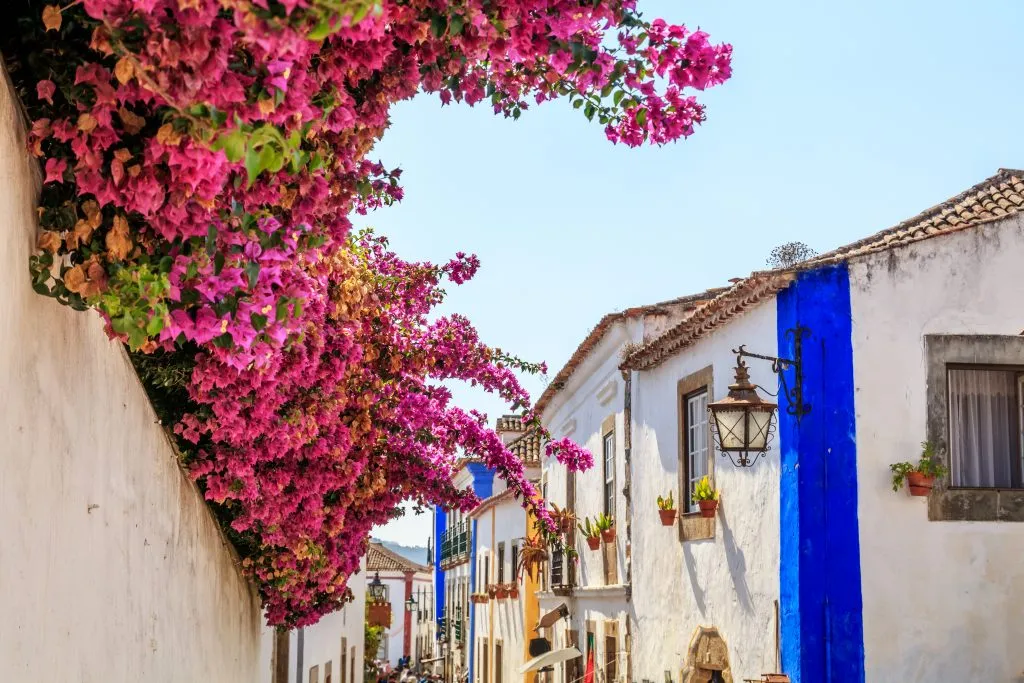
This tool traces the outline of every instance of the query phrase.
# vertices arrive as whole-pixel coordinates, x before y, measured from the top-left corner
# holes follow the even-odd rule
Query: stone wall
[[[98,315],[73,311],[31,291],[27,265],[36,235],[35,203],[41,177],[27,154],[23,122],[9,87],[0,82],[0,375],[0,538],[0,607],[0,678],[6,682],[159,683],[251,683],[259,679],[261,616],[257,597],[237,569],[237,561],[193,483],[180,470],[173,451],[121,346],[107,339]]]

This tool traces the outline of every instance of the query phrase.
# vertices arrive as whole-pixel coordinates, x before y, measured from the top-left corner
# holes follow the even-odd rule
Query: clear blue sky
[[[422,96],[395,108],[391,129],[374,152],[386,165],[404,168],[405,201],[358,221],[388,235],[405,258],[445,260],[458,250],[477,253],[483,264],[476,279],[451,289],[446,310],[469,314],[486,342],[532,360],[545,360],[554,374],[604,313],[699,291],[761,268],[774,245],[799,239],[821,252],[888,227],[975,184],[1002,167],[1024,167],[1024,100],[1020,39],[1024,32],[1024,6],[1017,0],[929,1],[765,2],[746,0],[639,0],[643,14],[701,28],[734,46],[734,78],[700,97],[708,105],[708,120],[690,140],[661,148],[630,149],[609,144],[598,127],[562,101],[529,110],[518,122],[494,116],[487,107],[441,106],[436,97]],[[381,538],[419,544],[429,535],[429,515],[399,520],[376,532]],[[493,418],[504,410],[499,402],[464,389],[456,394],[462,406],[484,410]],[[538,378],[524,380],[535,398],[544,385]]]

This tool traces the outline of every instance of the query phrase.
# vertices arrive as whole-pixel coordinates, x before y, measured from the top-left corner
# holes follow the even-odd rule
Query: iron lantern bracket
[[[782,395],[786,398],[787,404],[786,409],[788,414],[796,417],[798,421],[811,410],[811,405],[804,402],[802,393],[803,381],[802,354],[802,339],[809,334],[809,328],[798,325],[793,328],[787,329],[784,334],[787,339],[792,337],[794,354],[795,358],[791,359],[758,354],[747,351],[744,344],[733,350],[739,360],[745,357],[755,358],[772,362],[772,370],[778,377]],[[794,369],[794,387],[789,387],[786,378],[786,370]]]

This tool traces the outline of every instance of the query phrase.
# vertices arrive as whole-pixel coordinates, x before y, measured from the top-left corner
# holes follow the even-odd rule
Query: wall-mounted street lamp
[[[777,405],[760,397],[757,391],[757,386],[750,382],[745,357],[771,361],[773,371],[779,376],[782,392],[788,401],[787,412],[799,419],[810,411],[810,405],[804,403],[802,393],[802,337],[807,333],[807,329],[799,326],[785,332],[793,337],[795,359],[786,359],[747,352],[743,345],[733,351],[737,357],[735,382],[730,385],[727,397],[708,405],[717,447],[736,467],[750,467],[767,451],[771,435],[775,432],[775,413]],[[795,372],[795,386],[791,389],[786,385],[785,372],[792,367]]]
[[[383,602],[385,597],[386,587],[380,580],[379,572],[376,572],[373,580],[368,584],[367,591],[372,601],[377,602]]]
[[[414,596],[410,596],[405,602],[405,608],[407,612],[411,612],[415,609],[418,604]]]

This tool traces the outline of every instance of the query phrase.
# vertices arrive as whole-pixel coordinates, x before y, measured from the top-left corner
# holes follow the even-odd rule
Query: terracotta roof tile
[[[736,283],[724,293],[703,304],[685,319],[662,334],[631,352],[624,360],[622,367],[637,370],[644,370],[654,367],[671,355],[692,344],[719,326],[740,315],[787,286],[797,272],[816,268],[887,250],[994,221],[1024,211],[1024,171],[1000,169],[997,174],[956,196],[886,230],[818,256],[789,268],[754,273],[749,277]]]
[[[541,439],[539,432],[536,430],[531,430],[510,442],[507,447],[527,467],[540,465]]]
[[[430,567],[416,563],[394,552],[377,542],[371,542],[367,551],[367,571],[401,571],[424,572],[428,573],[432,571]]]
[[[517,415],[503,415],[497,419],[496,431],[505,432],[520,432],[525,431],[521,417]]]
[[[666,312],[678,307],[689,308],[696,308],[702,303],[727,290],[729,288],[714,288],[700,293],[645,306],[636,307],[605,315],[583,340],[563,367],[552,379],[533,407],[535,412],[539,417],[550,402],[564,386],[575,370],[604,337],[607,332],[615,323],[629,318]]]

